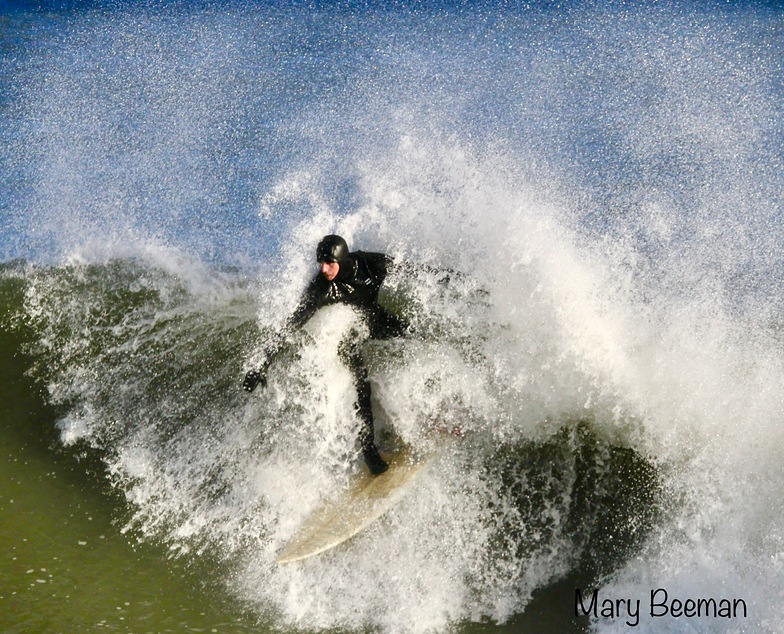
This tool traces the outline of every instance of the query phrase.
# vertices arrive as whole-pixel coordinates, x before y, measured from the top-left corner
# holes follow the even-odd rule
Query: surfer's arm
[[[296,309],[288,319],[282,333],[285,338],[289,336],[298,330],[308,322],[319,308],[324,304],[329,288],[329,284],[320,274],[313,279],[304,293]]]
[[[265,388],[267,383],[267,371],[273,360],[288,343],[293,334],[311,318],[322,304],[325,294],[324,284],[320,282],[320,276],[312,281],[294,312],[287,320],[284,328],[273,336],[271,341],[265,350],[264,360],[259,368],[250,370],[246,375],[242,385],[245,391],[251,392],[260,384]]]

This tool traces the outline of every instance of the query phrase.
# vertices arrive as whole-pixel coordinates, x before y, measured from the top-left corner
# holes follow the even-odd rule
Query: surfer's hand
[[[266,373],[263,368],[262,371],[256,370],[252,370],[247,373],[243,382],[243,389],[248,392],[252,392],[256,388],[259,383],[261,383],[262,387],[266,387]]]

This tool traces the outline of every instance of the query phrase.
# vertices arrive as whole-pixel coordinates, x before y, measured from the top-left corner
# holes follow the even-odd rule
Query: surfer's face
[[[328,281],[333,281],[338,274],[339,270],[339,264],[336,262],[321,262],[321,271],[324,276]]]

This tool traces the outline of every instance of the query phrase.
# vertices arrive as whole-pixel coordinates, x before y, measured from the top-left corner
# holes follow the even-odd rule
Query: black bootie
[[[383,460],[374,444],[370,444],[363,449],[363,453],[366,464],[372,475],[378,475],[387,471],[389,467],[387,463]]]

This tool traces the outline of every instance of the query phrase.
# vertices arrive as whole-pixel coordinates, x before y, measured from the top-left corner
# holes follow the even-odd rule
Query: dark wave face
[[[531,619],[531,605],[554,584],[575,583],[613,597],[647,598],[659,587],[673,597],[742,599],[755,608],[744,618],[641,617],[640,625],[658,631],[777,630],[782,557],[781,386],[784,375],[779,312],[782,307],[782,14],[772,7],[665,4],[644,8],[618,3],[605,8],[440,4],[277,6],[238,2],[8,12],[4,17],[1,166],[3,345],[26,361],[29,379],[44,390],[61,446],[100,457],[106,479],[123,500],[123,530],[135,540],[164,545],[187,559],[218,561],[220,587],[270,627],[428,632]],[[382,448],[405,442],[418,454],[440,451],[437,462],[395,512],[346,547],[299,565],[275,566],[275,556],[310,510],[342,489],[359,469],[352,378],[337,356],[336,342],[357,326],[357,316],[342,306],[320,311],[271,367],[268,388],[248,395],[239,386],[314,274],[315,244],[327,233],[340,233],[357,249],[387,252],[403,265],[385,281],[381,302],[414,323],[413,337],[365,346]],[[591,621],[597,632],[626,631],[627,619],[599,613]],[[449,442],[436,430],[456,426],[466,434]],[[573,603],[552,608],[572,616]]]

